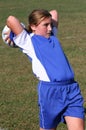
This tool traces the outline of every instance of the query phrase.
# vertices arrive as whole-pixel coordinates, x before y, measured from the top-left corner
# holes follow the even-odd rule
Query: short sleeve
[[[32,56],[34,53],[34,49],[32,43],[30,34],[26,32],[28,31],[24,30],[20,33],[20,34],[14,37],[13,39],[16,45],[20,48],[21,48],[22,52],[31,57],[32,57]]]

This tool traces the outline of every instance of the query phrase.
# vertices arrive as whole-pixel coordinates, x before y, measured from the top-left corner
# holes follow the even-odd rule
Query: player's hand
[[[6,35],[5,41],[8,41],[9,46],[11,41],[10,38],[10,33],[11,31],[10,30],[4,33],[4,35]]]
[[[11,30],[8,31],[3,34],[6,35],[5,41],[7,41],[9,46],[12,45],[10,46],[15,46],[15,44],[10,38],[10,34]]]

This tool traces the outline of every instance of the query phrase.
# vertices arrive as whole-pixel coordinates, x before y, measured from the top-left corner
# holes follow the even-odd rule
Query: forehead
[[[51,17],[47,17],[49,18],[45,18],[41,20],[40,24],[43,23],[51,23],[52,20]]]

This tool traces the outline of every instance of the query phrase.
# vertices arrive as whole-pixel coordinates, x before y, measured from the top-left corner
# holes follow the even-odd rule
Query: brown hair
[[[52,17],[51,16],[51,15],[47,10],[41,9],[36,9],[35,11],[34,9],[28,17],[28,25],[29,23],[28,27],[28,31],[31,32],[32,32],[31,25],[36,25],[40,24],[40,22],[46,18]]]

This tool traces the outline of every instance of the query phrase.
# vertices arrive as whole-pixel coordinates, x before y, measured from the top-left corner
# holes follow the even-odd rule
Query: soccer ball
[[[11,31],[9,27],[6,25],[5,25],[2,31],[2,38],[5,44],[9,45],[9,46],[12,47],[17,47],[15,43],[12,41],[11,40],[10,45],[9,43],[9,42],[10,41],[5,39],[9,36],[7,35],[11,35],[10,34],[10,30]],[[25,26],[22,22],[21,24],[23,27],[24,29],[25,27]],[[6,34],[8,33],[9,33],[9,34]]]
[[[10,34],[10,29],[11,28],[7,27],[7,25],[5,25],[2,31],[2,38],[5,44],[9,45],[11,48],[12,47],[16,47],[15,43],[12,41],[11,40],[10,45],[9,42],[9,40],[6,41],[5,39],[7,38],[8,34],[7,35],[8,31]]]

